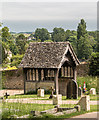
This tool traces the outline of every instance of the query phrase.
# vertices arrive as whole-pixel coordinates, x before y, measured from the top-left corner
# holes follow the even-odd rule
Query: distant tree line
[[[4,63],[8,63],[6,62],[5,62],[7,58],[7,51],[11,50],[10,51],[12,52],[13,56],[11,60],[11,64],[13,67],[13,65],[17,66],[21,60],[29,44],[29,42],[63,42],[69,41],[73,47],[74,50],[77,55],[77,56],[80,61],[84,61],[90,59],[90,62],[91,66],[92,66],[94,58],[94,56],[96,61],[96,55],[98,60],[99,58],[99,53],[98,55],[99,49],[99,39],[97,39],[99,35],[99,32],[97,31],[87,31],[87,26],[85,21],[83,20],[85,19],[81,19],[80,23],[78,23],[77,30],[78,31],[72,30],[66,30],[66,32],[63,28],[59,28],[55,27],[51,33],[45,28],[37,28],[34,33],[35,34],[30,34],[30,37],[34,37],[35,39],[36,40],[32,40],[28,41],[24,34],[22,33],[13,35],[13,34],[9,32],[9,28],[7,27],[3,27],[0,32],[0,34],[2,38],[0,41],[2,44],[2,62]],[[91,74],[94,72],[90,71]],[[0,24],[1,27],[3,25],[1,24]],[[91,67],[90,67],[91,70],[93,68]],[[98,72],[99,74],[99,70],[98,68]],[[17,59],[16,57],[17,55]],[[95,74],[97,74],[96,72]],[[16,61],[18,62],[15,62]]]

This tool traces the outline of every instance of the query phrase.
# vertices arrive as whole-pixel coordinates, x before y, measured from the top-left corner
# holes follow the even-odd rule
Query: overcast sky
[[[81,18],[85,19],[85,20],[87,24],[87,29],[90,30],[96,30],[97,28],[97,2],[92,2],[94,0],[90,0],[91,2],[43,2],[45,1],[41,2],[33,2],[26,2],[21,0],[21,2],[2,2],[1,8],[2,14],[0,20],[2,20],[4,26],[8,26],[11,32],[12,31],[18,32],[21,31],[31,31],[33,32],[36,28],[41,27],[39,28],[43,27],[47,28],[50,31],[52,31],[54,27],[62,27],[65,29],[77,29],[77,26],[80,21]],[[6,1],[8,0],[4,0]]]

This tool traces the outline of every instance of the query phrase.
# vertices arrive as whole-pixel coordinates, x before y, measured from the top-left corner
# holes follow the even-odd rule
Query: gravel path
[[[21,99],[6,99],[5,102],[14,102],[27,103],[31,103],[44,104],[53,104],[53,101],[51,100],[36,100],[32,98],[25,98]],[[64,100],[63,99],[62,104],[77,104],[78,102],[78,100]],[[98,104],[99,106],[99,100],[98,102],[96,101],[90,101],[90,105],[97,105]]]
[[[24,90],[17,90],[19,89],[15,90],[17,89],[12,90],[4,89],[5,90],[0,90],[0,97],[5,95],[6,92],[11,95],[19,94],[23,94],[24,92]]]
[[[91,112],[89,113],[88,113],[80,115],[73,117],[71,118],[99,118],[98,114],[99,116],[99,112]]]
[[[35,98],[23,98],[19,99],[7,99],[4,101],[9,102],[15,102],[28,103],[32,103],[45,104],[52,104],[53,103],[52,100],[42,100],[44,99],[40,100],[35,100]],[[0,90],[0,96],[3,96],[6,92],[11,95],[19,94],[23,94],[24,92],[24,90],[14,90],[16,89],[12,90],[4,89],[6,90]],[[64,100],[63,99],[62,104],[77,104],[78,102],[78,100]],[[98,104],[99,106],[99,101],[90,101],[90,104],[93,105],[97,105]]]

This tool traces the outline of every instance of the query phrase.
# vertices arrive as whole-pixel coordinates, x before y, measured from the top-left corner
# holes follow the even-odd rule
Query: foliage
[[[88,59],[91,54],[93,50],[90,42],[87,35],[83,36],[81,36],[77,44],[78,44],[77,54],[79,59],[83,59],[84,60]]]
[[[19,54],[12,56],[11,61],[11,66],[16,66],[17,68],[20,63],[24,55],[20,55]]]
[[[19,53],[18,46],[17,47],[14,40],[9,40],[9,48],[13,55],[14,54],[15,55]]]
[[[8,27],[4,27],[3,29],[2,27],[2,41],[7,42],[10,37],[9,28]]]
[[[96,51],[99,52],[99,31],[97,31],[97,47]]]
[[[92,53],[92,54],[89,61],[89,74],[93,76],[99,76],[99,52],[95,52],[97,53]]]
[[[46,40],[43,42],[54,42],[51,40]]]
[[[7,51],[9,51],[9,48],[6,42],[0,41],[0,43],[2,46],[2,63],[6,62],[8,54]]]
[[[80,23],[78,24],[77,33],[77,38],[79,41],[80,37],[84,37],[84,36],[87,32],[86,28],[86,24],[84,20],[85,19],[81,19]]]
[[[78,86],[81,85],[83,91],[84,80],[85,81],[87,90],[89,91],[91,88],[95,88],[98,93],[98,89],[97,82],[98,78],[97,77],[87,76],[85,77],[77,77],[77,80]]]
[[[26,43],[26,39],[24,35],[22,34],[21,34],[17,36],[16,40],[16,44],[18,48],[19,52],[19,54],[24,54],[26,49],[25,47]]]
[[[37,28],[35,32],[35,35],[34,35],[36,39],[36,40],[41,39],[41,42],[45,42],[43,41],[50,39],[50,35],[47,29],[43,28],[39,29],[41,28]]]
[[[52,40],[55,42],[64,42],[66,40],[66,36],[65,32],[63,28],[59,28],[55,27],[53,30],[52,36]]]
[[[6,69],[6,70],[10,70],[17,69],[16,66],[10,67],[9,65]]]

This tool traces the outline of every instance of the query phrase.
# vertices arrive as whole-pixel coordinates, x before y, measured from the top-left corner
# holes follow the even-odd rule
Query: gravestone
[[[82,93],[82,91],[80,87],[78,89],[78,96],[81,97]]]
[[[38,97],[44,97],[44,89],[38,89],[37,94]]]
[[[82,110],[89,111],[90,109],[90,96],[85,96],[81,97],[81,98],[78,103],[78,105],[80,105]]]
[[[60,94],[58,95],[53,95],[53,105],[58,105],[62,104],[62,95]]]
[[[96,89],[95,88],[91,88],[90,90],[90,94],[95,95],[96,95]]]

